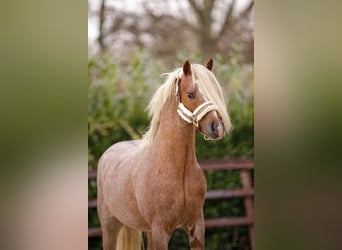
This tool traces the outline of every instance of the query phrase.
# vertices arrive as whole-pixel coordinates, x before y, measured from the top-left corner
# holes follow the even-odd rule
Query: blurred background
[[[115,0],[97,0],[88,2],[88,27],[89,57],[109,53],[115,56],[117,60],[124,57],[130,51],[142,48],[150,53],[153,58],[162,58],[164,62],[174,61],[179,51],[187,53],[200,52],[204,58],[218,54],[222,54],[227,60],[238,48],[239,52],[238,58],[240,62],[253,63],[254,53],[254,45],[253,0],[178,0],[174,1],[138,0],[121,1]]]
[[[237,159],[235,158],[253,159],[254,153],[254,20],[254,1],[246,0],[180,0],[176,1],[138,0],[123,1],[107,0],[88,1],[88,171],[95,171],[100,156],[110,145],[123,140],[140,139],[150,123],[145,109],[154,92],[165,81],[160,75],[182,66],[183,62],[188,58],[193,63],[204,64],[210,57],[214,58],[214,73],[223,87],[228,111],[231,117],[234,129],[232,133],[219,142],[211,143],[203,140],[201,136],[197,136],[196,150],[199,160]],[[210,228],[206,229],[206,249],[214,250],[243,249],[251,249],[251,245],[248,226]],[[231,199],[206,200],[204,210],[206,218],[229,217],[242,217],[246,215],[244,199],[240,197]],[[242,187],[239,171],[221,171],[205,171],[208,189],[238,189]],[[175,231],[169,245],[169,249],[189,249],[187,237],[183,231]],[[88,228],[95,228],[99,226],[96,207],[92,206],[88,208]],[[90,202],[96,198],[96,180],[88,179],[88,194]],[[90,237],[89,242],[89,249],[102,249],[100,237]],[[251,171],[252,180],[255,174]]]

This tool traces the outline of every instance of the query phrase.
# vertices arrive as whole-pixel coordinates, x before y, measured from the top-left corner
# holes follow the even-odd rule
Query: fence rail
[[[209,190],[206,195],[206,199],[244,198],[245,216],[243,217],[230,217],[206,219],[205,224],[206,228],[237,226],[249,226],[249,231],[251,248],[254,249],[254,203],[253,205],[254,191],[250,174],[250,170],[254,169],[254,163],[253,159],[223,159],[217,160],[208,160],[199,162],[203,171],[216,170],[238,170],[240,173],[242,188],[231,190]],[[101,237],[102,235],[101,228],[88,228],[88,238],[97,237]],[[96,208],[97,206],[96,200],[88,200],[88,208]],[[94,179],[95,181],[97,175],[95,171],[89,171],[88,176],[88,180]]]

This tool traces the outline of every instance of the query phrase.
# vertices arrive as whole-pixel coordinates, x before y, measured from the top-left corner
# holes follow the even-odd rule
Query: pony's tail
[[[130,228],[124,225],[121,229],[118,236],[117,241],[117,250],[139,250],[144,249],[142,233],[141,231]]]

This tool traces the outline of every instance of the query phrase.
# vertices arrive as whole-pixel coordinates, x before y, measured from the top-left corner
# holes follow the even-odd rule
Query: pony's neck
[[[157,148],[158,156],[165,158],[169,161],[174,161],[180,165],[196,162],[195,145],[195,127],[191,124],[186,123],[185,121],[181,119],[177,112],[177,106],[176,102],[175,97],[171,97],[165,104],[162,112],[160,117],[159,124],[154,140],[153,145]]]

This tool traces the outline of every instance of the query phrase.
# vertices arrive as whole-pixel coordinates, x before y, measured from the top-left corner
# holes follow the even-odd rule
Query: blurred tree
[[[104,29],[105,13],[105,9],[106,7],[105,2],[106,2],[105,0],[101,0],[101,2],[99,14],[99,31],[98,42],[102,52],[106,50],[106,47],[104,43]]]
[[[253,35],[248,38],[250,39],[243,39],[243,36],[253,34],[253,26],[248,26],[248,21],[255,2],[252,0],[246,5],[246,7],[236,14],[233,13],[236,8],[236,0],[233,0],[229,2],[222,0],[204,0],[202,1],[188,0],[192,10],[195,14],[197,21],[197,26],[190,26],[197,35],[200,42],[200,48],[203,53],[209,55],[219,52],[223,53],[231,50],[232,44],[240,45],[246,52],[254,54],[254,50],[250,51],[244,47],[250,48],[250,44],[254,44]],[[221,22],[221,23],[216,32],[214,29],[215,24]],[[250,59],[254,60],[250,55],[246,55]],[[220,18],[214,18],[216,14]]]
[[[254,3],[253,0],[246,0],[246,4],[242,7],[237,7],[237,0],[180,0],[174,1],[168,0],[164,1],[150,0],[137,1],[137,5],[134,11],[126,8],[120,7],[119,1],[101,0],[100,9],[98,12],[99,18],[99,30],[98,43],[101,50],[121,51],[130,48],[145,48],[158,57],[165,57],[174,56],[175,52],[181,50],[187,52],[199,50],[207,57],[220,53],[225,56],[229,56],[236,45],[242,51],[240,60],[249,62],[253,62],[254,48],[253,20],[252,15]]]

